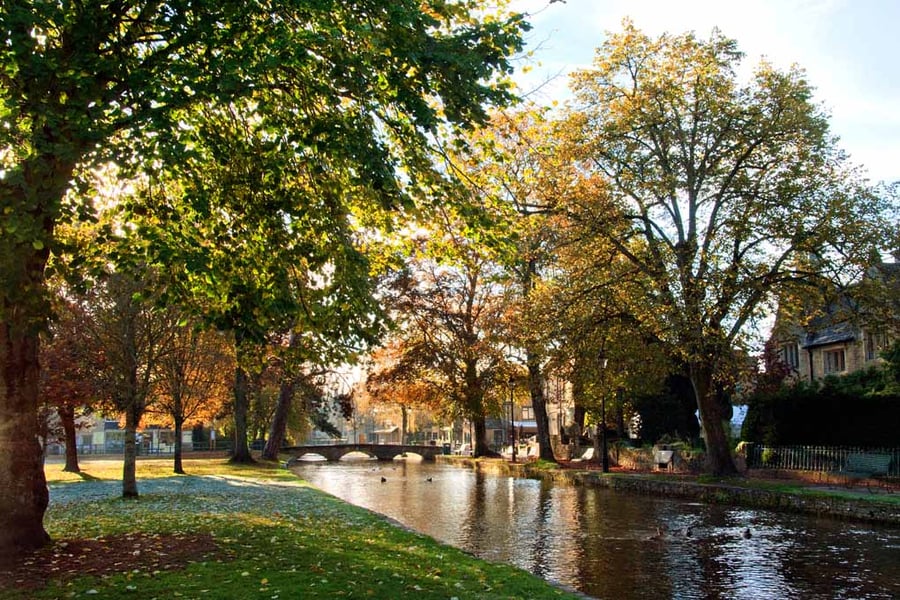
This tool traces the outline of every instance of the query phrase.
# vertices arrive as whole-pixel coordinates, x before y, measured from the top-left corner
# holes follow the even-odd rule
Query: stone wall
[[[438,462],[448,462],[487,473],[548,480],[560,484],[579,485],[603,487],[629,493],[679,498],[710,503],[743,506],[808,514],[840,519],[864,521],[896,526],[900,526],[900,504],[888,502],[872,501],[830,494],[805,494],[716,483],[700,483],[693,476],[684,474],[661,475],[622,473],[605,474],[592,470],[534,468],[531,464],[518,463],[514,464],[501,460],[438,456]]]
[[[674,473],[701,473],[703,468],[703,456],[700,452],[676,447],[664,446],[655,446],[651,448],[610,447],[610,457],[612,462],[623,469],[643,472],[664,471]],[[661,469],[655,461],[655,455],[658,450],[673,450],[672,460],[668,468]]]

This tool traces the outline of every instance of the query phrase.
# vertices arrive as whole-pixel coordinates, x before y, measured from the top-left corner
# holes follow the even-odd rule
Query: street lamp
[[[514,414],[514,401],[513,386],[515,381],[513,377],[509,377],[509,411],[510,429],[511,459],[514,464],[515,463],[517,454],[516,449]]]
[[[605,394],[603,390],[603,377],[608,361],[608,360],[602,349],[598,355],[598,363],[601,373],[601,420],[597,427],[600,427],[601,449],[602,473],[609,473],[609,464],[607,446],[607,436],[605,420]]]

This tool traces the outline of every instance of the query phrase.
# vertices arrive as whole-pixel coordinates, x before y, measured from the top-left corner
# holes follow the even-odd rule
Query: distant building
[[[872,296],[870,302],[874,305],[868,306],[846,294],[841,294],[827,309],[817,311],[815,316],[803,315],[805,324],[787,322],[781,317],[775,326],[773,336],[780,359],[796,379],[808,382],[819,380],[830,375],[845,375],[881,363],[880,354],[898,338],[897,322],[900,317],[900,297],[896,294],[900,277],[900,263],[886,263],[870,270],[869,277],[889,281],[883,297]]]
[[[105,419],[99,416],[82,417],[86,422],[81,424],[76,436],[76,447],[79,455],[104,454],[120,454],[124,452],[125,432],[117,419]],[[157,454],[174,454],[174,430],[157,426],[150,426],[136,431],[136,442],[138,446],[138,453],[142,455]],[[58,443],[50,443],[46,449],[47,455],[59,455],[65,453],[65,445]],[[183,430],[182,438],[185,450],[192,450],[192,433],[190,429]]]
[[[369,440],[369,443],[380,444],[402,444],[400,427],[392,425],[389,425],[381,429],[372,430],[372,439]]]

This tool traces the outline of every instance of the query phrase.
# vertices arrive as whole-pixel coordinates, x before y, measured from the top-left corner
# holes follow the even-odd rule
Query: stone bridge
[[[435,456],[442,453],[442,446],[419,445],[371,444],[335,444],[333,445],[319,445],[297,446],[282,448],[282,452],[293,456],[291,461],[300,459],[303,455],[312,454],[320,455],[329,461],[337,461],[350,452],[360,452],[372,457],[376,458],[380,461],[390,461],[399,455],[415,454],[421,456],[423,460],[434,461]]]

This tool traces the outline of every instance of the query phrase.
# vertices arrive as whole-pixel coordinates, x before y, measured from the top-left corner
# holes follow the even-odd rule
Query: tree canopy
[[[586,176],[598,179],[601,188],[586,204],[572,204],[571,217],[587,235],[605,239],[641,276],[631,307],[685,368],[695,388],[712,468],[716,473],[734,470],[716,399],[717,387],[728,372],[727,362],[751,325],[772,302],[777,289],[789,283],[825,277],[848,278],[861,273],[870,255],[883,241],[885,203],[848,162],[829,131],[826,112],[812,100],[812,89],[799,68],[781,72],[763,61],[746,84],[736,73],[742,57],[735,42],[714,31],[707,41],[690,34],[648,37],[626,21],[622,33],[613,34],[598,51],[593,67],[574,74],[572,85],[577,97],[570,111],[571,136]],[[819,267],[816,272],[798,269],[797,257],[817,256]]]
[[[41,546],[47,539],[41,523],[47,500],[36,437],[38,333],[47,319],[44,274],[50,250],[61,250],[55,240],[55,226],[72,216],[90,216],[91,203],[74,182],[75,173],[88,173],[90,167],[111,160],[125,173],[136,173],[188,157],[192,149],[181,129],[186,117],[208,105],[219,111],[251,102],[280,127],[296,126],[296,135],[287,140],[299,160],[327,172],[329,156],[341,161],[340,181],[351,180],[376,191],[384,207],[409,206],[409,196],[398,193],[403,185],[416,182],[419,170],[431,170],[427,151],[440,124],[461,128],[484,119],[486,104],[507,102],[512,96],[501,80],[510,70],[509,56],[521,49],[522,16],[488,17],[481,2],[394,0],[251,2],[224,0],[209,1],[37,3],[9,0],[0,11],[0,225],[0,419],[6,425],[0,434],[0,448],[17,450],[0,452],[0,485],[11,491],[0,502],[0,548]]]

